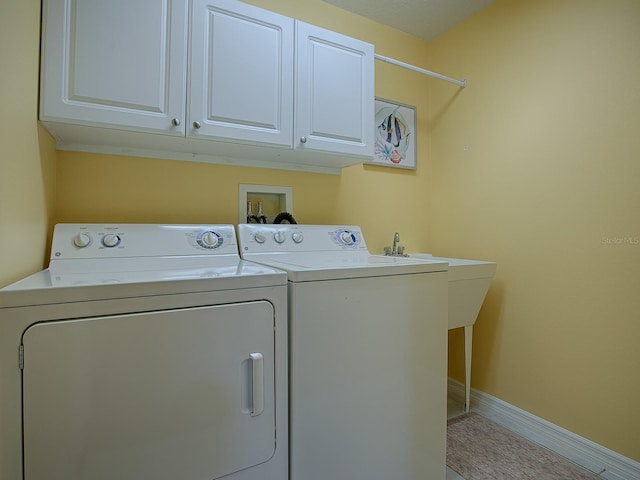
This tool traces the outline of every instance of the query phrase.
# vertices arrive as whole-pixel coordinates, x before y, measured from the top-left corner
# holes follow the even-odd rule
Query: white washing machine
[[[0,478],[32,480],[215,480],[285,480],[288,476],[286,274],[240,259],[233,225],[80,225],[62,224],[55,227],[49,268],[0,290]]]
[[[446,434],[447,263],[369,254],[360,228],[310,225],[269,225],[239,224],[239,241],[243,258],[284,270],[288,273],[289,309],[290,427],[290,480],[444,480],[446,473]]]

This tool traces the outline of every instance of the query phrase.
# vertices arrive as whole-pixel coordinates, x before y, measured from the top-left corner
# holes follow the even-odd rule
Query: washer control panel
[[[230,225],[163,225],[141,224],[59,224],[55,226],[52,244],[51,259],[107,258],[211,255],[230,254],[238,255],[238,250],[234,227]]]
[[[289,224],[272,225],[258,224],[239,224],[238,233],[240,248],[242,253],[311,252],[350,251],[368,251],[360,227],[356,226],[333,226]]]

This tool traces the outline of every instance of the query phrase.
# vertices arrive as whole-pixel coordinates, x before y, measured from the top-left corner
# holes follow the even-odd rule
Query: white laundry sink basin
[[[426,253],[415,253],[408,256],[419,259],[446,261],[449,265],[448,276],[448,330],[464,327],[465,347],[465,402],[464,411],[468,413],[470,406],[470,389],[473,328],[492,279],[494,277],[497,266],[495,262],[439,257]]]
[[[449,290],[449,301],[448,328],[451,329],[474,325],[492,279],[495,274],[497,264],[492,262],[452,258],[437,257],[427,253],[413,253],[408,256],[412,258],[446,261],[449,265]]]

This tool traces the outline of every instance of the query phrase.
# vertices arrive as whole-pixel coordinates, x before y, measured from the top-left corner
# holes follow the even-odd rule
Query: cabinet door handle
[[[193,123],[193,127],[196,129],[200,129],[201,128],[201,124],[197,121],[194,121]]]
[[[181,121],[177,118],[173,118],[171,121],[172,126],[179,126],[181,123]]]
[[[307,137],[304,136],[300,138],[300,142],[303,144],[305,144],[307,141]]]

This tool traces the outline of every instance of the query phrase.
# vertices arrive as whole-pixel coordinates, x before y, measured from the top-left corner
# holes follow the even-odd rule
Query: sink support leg
[[[465,358],[465,397],[464,412],[468,413],[470,409],[470,393],[471,371],[472,347],[473,325],[468,326],[464,326]]]

